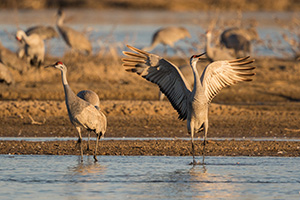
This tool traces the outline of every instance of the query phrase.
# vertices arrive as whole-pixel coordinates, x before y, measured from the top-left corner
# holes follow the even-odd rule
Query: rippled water
[[[300,171],[299,173],[300,158],[266,157],[207,157],[206,166],[190,166],[191,157],[170,157],[148,156],[101,156],[99,163],[94,163],[91,156],[84,156],[84,162],[80,164],[78,156],[44,156],[30,155],[24,156],[20,155],[16,156],[0,155],[0,199],[30,199],[34,198],[43,199],[197,199],[201,198],[206,199],[299,199]]]
[[[68,23],[68,26],[80,31],[89,30],[88,33],[89,38],[92,42],[93,50],[94,54],[99,52],[99,49],[107,49],[111,46],[118,47],[118,51],[120,55],[126,44],[131,44],[141,48],[150,45],[153,33],[160,28],[167,26],[183,26],[188,29],[192,37],[186,41],[178,41],[176,45],[189,54],[186,49],[192,49],[197,52],[204,50],[204,34],[213,15],[205,12],[193,12],[177,13],[165,11],[160,12],[156,11],[149,11],[145,12],[137,11],[103,11],[83,9],[78,12],[78,10],[68,10],[68,14],[70,18],[74,17],[78,19]],[[20,11],[16,13],[4,10],[0,16],[8,20],[1,20],[0,40],[4,46],[16,52],[18,46],[14,35],[18,27],[25,30],[29,27],[42,24],[47,25],[55,25],[55,16],[56,10],[32,11]],[[275,18],[286,20],[292,19],[293,13],[289,12],[277,12],[273,13],[267,12],[247,12],[243,14],[243,20],[249,20],[254,19],[258,21],[258,32],[262,41],[266,42],[269,38],[274,42],[274,46],[279,48],[291,54],[290,48],[282,38],[282,34],[290,34],[286,28],[282,27],[275,23]],[[57,38],[46,42],[46,51],[51,55],[61,57],[65,52],[70,50],[61,38]],[[254,44],[253,53],[254,56],[284,56],[276,51],[274,52],[268,49],[263,45]],[[224,21],[232,20],[236,16],[236,12],[224,14]],[[158,54],[163,52],[163,46],[159,45],[155,50]],[[192,47],[190,43],[199,44],[198,49]],[[169,50],[169,56],[174,52]]]

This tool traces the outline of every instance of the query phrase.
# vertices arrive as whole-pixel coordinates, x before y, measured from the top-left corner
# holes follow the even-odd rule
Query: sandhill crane
[[[190,66],[186,64],[187,65],[182,65],[178,67],[183,76],[184,76],[187,83],[187,86],[190,91],[193,87],[194,81],[193,73],[192,70]],[[165,96],[160,90],[159,92],[159,99],[161,102],[164,98]],[[197,67],[198,73],[200,69],[200,67],[201,66]]]
[[[95,133],[97,137],[94,155],[94,160],[97,161],[96,154],[97,152],[98,142],[105,133],[107,124],[106,116],[99,110],[95,106],[88,102],[75,95],[75,94],[70,87],[68,83],[66,78],[67,68],[62,62],[59,61],[54,64],[46,67],[53,67],[57,69],[61,70],[62,83],[64,88],[65,96],[65,101],[69,117],[71,122],[75,127],[78,133],[79,138],[78,141],[80,145],[81,161],[83,161],[82,139],[81,132],[81,128],[84,128]]]
[[[8,49],[1,44],[1,41],[0,44],[0,60],[4,63],[2,64],[6,65],[6,66],[16,70],[20,73],[23,73],[27,68],[27,66],[24,61],[17,57],[16,53],[13,52]]]
[[[239,27],[234,27],[226,30],[221,34],[220,39],[220,43],[227,47],[227,48],[231,48],[235,50],[236,57],[237,56],[239,56],[241,50],[243,52],[242,56],[249,55],[250,55],[251,51],[251,41],[253,41],[259,39],[259,36],[255,27],[251,27],[247,29],[237,28]]]
[[[8,85],[14,84],[14,80],[13,76],[6,66],[0,61],[0,82],[3,82],[7,84]]]
[[[99,110],[101,113],[100,108],[100,100],[97,94],[94,92],[90,90],[83,90],[79,92],[78,91],[77,96],[80,98],[90,103],[96,107],[98,111]],[[89,150],[90,144],[90,131],[88,131],[88,143],[87,150]]]
[[[222,88],[244,81],[252,81],[251,76],[255,75],[252,71],[256,67],[246,66],[254,61],[252,60],[247,60],[249,57],[227,61],[217,61],[207,65],[200,77],[196,68],[196,65],[201,56],[206,53],[198,55],[193,55],[190,59],[190,63],[194,77],[194,85],[192,91],[188,89],[185,78],[176,66],[160,56],[143,51],[131,46],[127,45],[128,48],[136,53],[123,51],[123,54],[129,56],[129,58],[123,58],[123,66],[126,67],[126,71],[136,73],[147,80],[158,85],[161,91],[166,95],[173,107],[178,112],[180,120],[187,120],[187,129],[191,136],[193,162],[190,164],[199,164],[195,161],[194,140],[194,134],[203,128],[204,132],[203,151],[203,162],[204,164],[205,149],[208,127],[208,108],[213,98],[219,93]]]
[[[57,16],[58,16],[56,25],[60,33],[67,44],[73,50],[80,51],[84,51],[88,54],[90,54],[92,51],[92,46],[89,40],[81,33],[65,25],[64,24],[64,18],[65,16],[62,10],[58,10]]]
[[[29,36],[27,36],[25,32],[22,30],[18,30],[16,34],[16,39],[25,43],[25,53],[28,64],[29,63],[32,65],[36,65],[39,67],[44,60],[44,56],[45,52],[44,42],[37,34],[33,34]]]
[[[207,31],[206,34],[206,44],[205,49],[207,58],[212,62],[214,61],[225,60],[230,60],[235,59],[228,51],[228,49],[224,48],[212,47],[211,44],[211,38],[212,36],[211,31]]]
[[[151,46],[143,48],[144,51],[151,51],[159,44],[165,45],[164,46],[165,51],[164,49],[165,55],[167,51],[167,45],[173,48],[174,47],[174,43],[178,41],[187,37],[191,38],[190,34],[187,29],[186,29],[182,27],[165,27],[167,28],[162,28],[155,32],[152,38]]]
[[[42,40],[48,40],[53,38],[57,38],[59,36],[55,29],[51,26],[47,26],[39,25],[38,26],[34,26],[29,28],[25,31],[26,35],[31,36],[29,35],[35,34],[39,35]],[[19,58],[23,58],[23,57],[25,54],[25,44],[22,44],[17,51],[17,54]]]

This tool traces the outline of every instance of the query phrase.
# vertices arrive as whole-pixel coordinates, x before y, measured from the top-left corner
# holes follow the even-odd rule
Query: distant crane
[[[39,35],[42,40],[48,40],[53,38],[57,38],[59,36],[55,29],[51,26],[37,25],[39,26],[35,26],[28,28],[25,32],[27,36],[29,36],[33,34],[35,34]],[[23,58],[23,57],[25,54],[25,44],[22,44],[17,51],[17,54],[19,58]]]
[[[25,44],[25,53],[28,64],[29,62],[31,65],[35,65],[39,67],[44,61],[45,50],[44,43],[44,42],[39,35],[35,34],[28,36],[26,34],[23,30],[18,30],[16,34],[16,39],[21,42],[24,42]]]
[[[235,59],[228,51],[228,49],[224,48],[212,47],[211,44],[211,35],[212,37],[211,31],[207,31],[206,34],[206,44],[205,49],[207,58],[212,62],[222,60],[231,60]]]
[[[13,76],[6,66],[0,61],[0,82],[3,82],[7,84],[8,85],[14,84],[15,82]]]
[[[250,55],[251,51],[251,41],[253,41],[259,39],[259,36],[255,27],[251,27],[247,29],[246,29],[235,27],[226,30],[221,34],[220,39],[220,43],[225,46],[225,47],[234,49],[237,58],[241,54],[242,56],[249,55]]]
[[[66,78],[67,68],[62,62],[59,61],[54,64],[46,67],[53,67],[57,69],[61,70],[62,81],[65,93],[65,100],[68,113],[71,122],[76,128],[79,137],[78,142],[80,144],[81,160],[83,162],[83,154],[82,143],[81,128],[85,128],[89,131],[95,132],[96,136],[96,143],[94,155],[94,161],[98,161],[96,156],[97,152],[98,142],[105,133],[106,131],[107,123],[106,116],[99,110],[95,106],[88,102],[75,95],[75,94],[70,87],[68,83]]]
[[[90,90],[83,90],[79,92],[78,91],[77,96],[86,101],[92,104],[93,105],[101,112],[100,107],[100,100],[98,95],[94,92]],[[90,131],[88,131],[88,143],[87,150],[91,149],[90,148]]]
[[[162,28],[155,32],[152,38],[151,46],[143,48],[144,51],[151,51],[159,44],[165,45],[164,46],[164,52],[166,55],[167,51],[167,45],[173,48],[174,47],[174,43],[178,41],[187,37],[191,37],[189,32],[186,28],[180,27],[164,27],[166,28]]]
[[[131,46],[127,45],[127,47],[137,53],[123,51],[123,54],[129,56],[129,58],[123,58],[123,66],[126,67],[126,71],[136,73],[147,80],[156,84],[159,86],[161,91],[166,95],[173,107],[178,112],[180,120],[187,120],[187,127],[188,131],[191,135],[193,161],[191,164],[195,165],[198,164],[195,160],[194,141],[194,134],[203,128],[204,132],[203,151],[203,162],[204,164],[205,153],[205,149],[208,127],[208,108],[213,98],[219,93],[222,88],[244,81],[252,81],[251,76],[255,75],[252,71],[255,67],[247,65],[255,61],[251,60],[247,60],[249,57],[227,61],[217,61],[210,64],[206,67],[200,77],[196,68],[196,65],[201,56],[205,54],[193,55],[190,59],[190,63],[194,77],[194,82],[193,91],[189,90],[185,78],[176,66],[165,59],[154,54],[149,53]]]
[[[89,40],[81,33],[65,25],[64,24],[64,18],[65,16],[62,10],[58,10],[57,16],[58,16],[56,25],[59,31],[65,41],[69,47],[76,51],[83,51],[89,54],[92,52],[92,46]]]
[[[21,59],[17,57],[16,53],[11,51],[2,45],[0,41],[0,59],[3,63],[6,66],[16,70],[20,73],[23,73],[27,68],[27,64]]]

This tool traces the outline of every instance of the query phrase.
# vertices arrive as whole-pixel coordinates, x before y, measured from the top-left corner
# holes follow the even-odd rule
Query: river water
[[[66,11],[67,18],[71,18],[67,21],[67,25],[79,31],[86,32],[93,46],[93,53],[97,54],[100,52],[109,54],[112,50],[116,50],[120,55],[126,44],[134,45],[140,48],[150,45],[153,33],[160,28],[168,26],[182,26],[188,29],[192,37],[184,41],[177,42],[176,46],[181,48],[184,53],[180,55],[184,58],[189,57],[191,53],[196,53],[203,52],[205,39],[204,34],[208,28],[210,23],[215,19],[223,20],[224,24],[237,18],[237,12],[218,13],[212,12],[183,12],[161,11],[141,11],[107,10],[71,9]],[[241,21],[244,27],[248,27],[251,21],[257,21],[257,30],[263,44],[253,44],[253,48],[252,55],[256,57],[263,56],[274,56],[278,57],[291,56],[291,51],[290,47],[283,39],[283,34],[292,38],[296,36],[287,28],[293,17],[298,14],[290,12],[243,12]],[[18,44],[14,36],[18,28],[25,30],[30,27],[37,25],[50,25],[55,27],[55,16],[56,10],[50,9],[48,10],[1,10],[0,15],[0,40],[3,45],[13,51],[18,50]],[[61,37],[50,40],[46,42],[46,51],[49,55],[59,57],[63,56],[69,49]],[[160,45],[153,51],[158,54],[163,54],[163,46]],[[270,41],[276,50],[270,50],[266,46]],[[285,27],[277,23],[275,19],[280,20],[287,26]],[[175,53],[169,48],[168,56]],[[216,36],[215,42],[218,40]]]
[[[300,199],[300,173],[299,169],[300,163],[300,158],[270,157],[207,157],[205,166],[200,165],[193,167],[189,165],[191,157],[144,156],[101,156],[98,163],[94,163],[92,156],[84,156],[84,163],[80,162],[79,156],[58,156],[36,155],[0,155],[0,199],[108,199],[223,199]]]

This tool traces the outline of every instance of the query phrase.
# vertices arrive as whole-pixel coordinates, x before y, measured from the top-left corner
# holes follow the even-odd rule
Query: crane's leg
[[[101,139],[102,133],[98,133],[100,134],[97,134],[96,144],[95,148],[94,157],[95,162],[99,161],[98,160],[96,156],[97,153],[98,141]]]
[[[208,121],[204,122],[204,133],[203,148],[203,158],[202,163],[204,164],[205,157],[206,151],[205,146],[206,148],[207,137],[208,125]]]
[[[193,162],[189,164],[192,165],[197,165],[197,163],[195,159],[195,154],[194,139],[194,127],[195,126],[191,125],[191,131],[190,129],[191,133],[191,140],[192,150]]]
[[[87,151],[91,150],[90,149],[90,131],[88,131],[88,138]]]
[[[78,142],[77,145],[79,142],[80,147],[81,161],[82,163],[83,161],[83,154],[82,143],[81,128],[80,127],[76,127],[76,128],[78,132],[79,140],[78,138]]]

